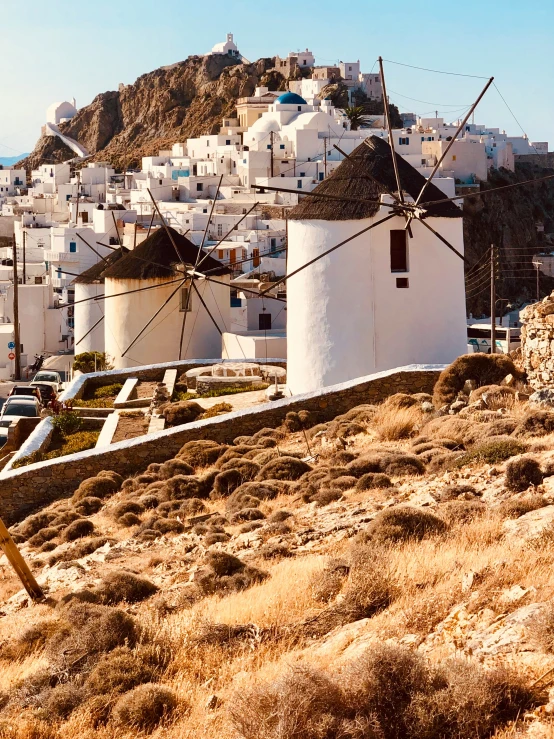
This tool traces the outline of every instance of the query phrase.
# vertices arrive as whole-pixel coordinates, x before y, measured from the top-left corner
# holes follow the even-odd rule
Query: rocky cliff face
[[[273,65],[273,59],[265,58],[251,64],[240,64],[228,57],[220,56],[193,56],[183,62],[156,70],[138,78],[135,83],[116,91],[105,92],[97,96],[91,104],[81,109],[73,120],[59,127],[62,132],[83,144],[96,159],[109,161],[116,167],[139,165],[142,156],[155,155],[160,149],[187,138],[217,132],[222,118],[234,112],[237,98],[253,94],[255,87],[263,81],[266,73]],[[42,137],[31,155],[20,164],[28,169],[34,168],[44,161],[61,161],[75,156],[56,137]]]
[[[475,315],[490,314],[489,282],[486,282],[488,253],[492,243],[498,250],[498,261],[496,287],[499,302],[497,308],[499,312],[504,311],[509,303],[517,305],[537,297],[536,276],[531,257],[542,250],[552,251],[554,238],[554,179],[533,183],[502,191],[468,198],[464,202],[464,231],[465,253],[469,260],[469,273],[467,291],[467,307]],[[504,170],[491,172],[488,183],[484,183],[482,193],[492,189],[554,174],[554,169],[549,169],[530,164],[517,164],[515,174]],[[540,274],[540,297],[550,294],[554,287],[554,279]],[[536,223],[544,223],[544,234],[537,234]]]

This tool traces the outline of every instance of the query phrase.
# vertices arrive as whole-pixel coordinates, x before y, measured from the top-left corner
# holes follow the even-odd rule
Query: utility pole
[[[324,137],[324,147],[325,145],[324,154],[324,180],[327,176],[327,137]]]
[[[490,281],[491,279],[490,291],[491,313],[491,354],[496,353],[496,316],[495,305],[496,301],[495,280],[495,260],[496,254],[494,245],[491,245],[491,259],[490,263],[491,269]]]
[[[75,221],[76,227],[78,226],[79,208],[80,186],[80,170],[78,170],[76,174],[77,178],[77,185],[76,214]]]
[[[14,330],[15,356],[15,380],[21,380],[21,343],[20,336],[18,292],[17,251],[14,239],[13,246],[13,276],[14,286],[13,309]]]
[[[23,230],[23,277],[22,284],[25,285],[26,283],[26,232],[24,227]]]
[[[270,175],[272,179],[274,176],[274,132],[272,131],[270,132],[271,152],[271,162]]]

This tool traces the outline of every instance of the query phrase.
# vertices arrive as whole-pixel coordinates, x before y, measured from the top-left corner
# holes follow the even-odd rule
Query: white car
[[[40,370],[34,377],[31,383],[32,386],[37,383],[44,384],[48,384],[52,385],[57,393],[61,392],[63,383],[61,377],[58,372],[46,370]]]
[[[14,396],[7,399],[2,409],[0,416],[0,428],[5,428],[9,427],[11,423],[25,417],[40,417],[40,405],[37,399],[31,396]]]

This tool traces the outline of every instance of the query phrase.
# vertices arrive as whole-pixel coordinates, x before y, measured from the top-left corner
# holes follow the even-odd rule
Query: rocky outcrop
[[[156,155],[158,151],[186,138],[217,132],[222,118],[234,112],[237,98],[251,95],[275,63],[270,57],[251,64],[242,64],[226,56],[193,56],[182,62],[153,71],[138,78],[135,83],[97,96],[91,104],[81,109],[70,122],[60,125],[60,131],[85,146],[97,160],[108,161],[116,167],[140,165],[141,156]],[[46,160],[62,161],[75,156],[60,141],[50,137],[42,137],[31,155],[18,164],[30,170]]]

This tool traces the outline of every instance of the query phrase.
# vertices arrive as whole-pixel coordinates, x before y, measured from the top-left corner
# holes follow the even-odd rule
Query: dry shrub
[[[381,473],[374,473],[370,472],[363,475],[357,480],[356,489],[361,491],[384,488],[389,488],[393,486],[391,479],[388,475]]]
[[[263,466],[258,475],[258,480],[297,480],[305,473],[311,471],[312,467],[307,463],[297,458],[290,456],[282,456],[274,459]]]
[[[311,495],[306,502],[312,502],[316,504],[316,507],[323,507],[331,503],[342,499],[343,495],[341,490],[330,488],[323,488]]]
[[[554,653],[554,603],[548,602],[535,618],[529,623],[530,632],[534,640],[542,650],[550,654]]]
[[[418,540],[431,536],[444,533],[447,529],[447,525],[442,519],[423,509],[406,506],[398,506],[381,511],[358,536],[361,542],[383,543],[399,541]]]
[[[236,693],[230,702],[230,714],[234,726],[244,739],[368,739],[452,739],[489,736],[497,728],[543,700],[542,691],[528,687],[524,680],[511,671],[501,668],[485,671],[470,663],[452,661],[435,666],[418,653],[403,647],[382,644],[371,647],[356,660],[350,663],[338,674],[328,675],[307,666],[295,666],[273,681],[259,684]]]
[[[477,402],[480,398],[484,401],[488,409],[493,410],[512,408],[516,401],[516,390],[509,386],[495,385],[486,385],[472,391],[469,398],[470,403]]]
[[[339,475],[338,477],[332,478],[332,488],[336,490],[345,491],[349,490],[355,487],[358,481],[356,477],[347,475]]]
[[[293,517],[293,515],[291,512],[284,510],[276,510],[269,516],[268,521],[270,523],[282,523],[287,520]]]
[[[215,463],[228,447],[210,440],[195,440],[186,443],[179,451],[177,458],[186,462],[196,469],[197,468],[206,467]]]
[[[62,720],[66,720],[75,709],[82,703],[86,696],[82,686],[71,683],[66,683],[57,685],[47,692],[41,702],[42,713],[50,720],[55,719]]]
[[[48,641],[56,634],[64,629],[64,623],[59,620],[45,618],[39,620],[34,624],[23,631],[20,636],[7,644],[3,644],[1,655],[4,660],[19,660],[29,656],[38,651],[43,649]]]
[[[18,534],[26,540],[38,533],[42,529],[49,526],[50,522],[55,518],[55,513],[49,513],[41,512],[27,517],[23,522],[13,529],[12,528],[13,533]]]
[[[89,519],[79,519],[70,524],[65,530],[62,537],[64,541],[69,542],[92,535],[94,532],[94,525]]]
[[[507,463],[505,477],[505,482],[506,486],[510,491],[517,492],[521,492],[526,490],[532,485],[537,486],[541,484],[543,479],[543,474],[539,464],[533,457],[523,456],[511,460]]]
[[[526,451],[526,445],[510,437],[493,437],[489,440],[476,445],[472,450],[457,456],[455,466],[460,467],[472,464],[486,463],[493,464],[505,461],[511,457],[521,454]]]
[[[393,456],[384,466],[383,471],[389,475],[394,476],[417,475],[421,475],[425,473],[425,466],[422,460],[415,455],[405,454],[399,454]]]
[[[478,500],[456,499],[458,500],[450,500],[440,505],[438,511],[440,515],[447,523],[450,526],[468,523],[478,517],[484,515],[487,511],[487,506],[482,502]]]
[[[261,520],[265,519],[265,514],[257,508],[244,508],[232,515],[230,521],[232,525],[248,521],[252,521]]]
[[[245,482],[252,481],[260,471],[260,466],[253,461],[241,458],[229,460],[220,467],[221,472],[215,477],[213,488],[215,493],[226,497],[239,487]]]
[[[153,530],[161,535],[172,533],[178,534],[184,532],[184,527],[182,523],[177,520],[173,518],[158,518],[152,525]]]
[[[179,510],[182,515],[188,517],[196,516],[205,513],[207,509],[202,500],[196,498],[192,498],[184,501],[180,504]]]
[[[275,498],[279,495],[288,492],[288,487],[287,483],[282,481],[268,479],[263,481],[250,481],[244,483],[234,491],[233,496],[239,496],[245,494],[251,495],[261,500],[270,500]]]
[[[420,401],[413,395],[400,392],[392,395],[385,399],[382,406],[387,406],[391,408],[409,408],[418,406]]]
[[[28,540],[29,545],[32,547],[39,547],[44,544],[44,543],[56,538],[60,532],[60,529],[56,527],[47,527],[42,529]]]
[[[193,401],[178,401],[178,402],[166,404],[163,409],[163,415],[168,426],[173,426],[185,424],[195,421],[205,410],[197,403]]]
[[[192,475],[194,472],[194,468],[187,462],[181,459],[176,458],[168,461],[160,465],[158,472],[159,479],[166,480],[177,475]]]
[[[113,519],[118,520],[123,516],[128,513],[139,514],[143,513],[145,509],[143,505],[135,501],[124,501],[116,506],[112,510]]]
[[[119,484],[106,475],[100,475],[86,479],[82,482],[74,493],[72,500],[76,503],[87,497],[96,497],[102,500],[116,493],[119,489]]]
[[[255,433],[252,437],[255,442],[259,442],[262,438],[270,438],[276,441],[276,442],[281,441],[285,438],[285,434],[277,429],[267,428],[269,427],[264,427]]]
[[[175,693],[167,687],[159,684],[147,683],[137,687],[121,696],[114,707],[113,713],[116,723],[126,727],[143,731],[152,731],[172,713],[177,708],[177,699]]]
[[[401,406],[396,406],[385,402],[379,407],[372,420],[372,425],[375,429],[382,440],[393,441],[408,438],[414,434],[421,424],[423,415],[418,405],[409,407]]]
[[[241,458],[246,454],[253,451],[257,447],[253,447],[245,444],[233,446],[228,447],[224,453],[220,456],[216,463],[216,466],[219,470],[227,462],[233,459]]]
[[[536,410],[532,409],[527,411],[516,428],[514,434],[520,437],[525,437],[529,436],[533,437],[546,435],[554,432],[554,412],[545,410]]]
[[[63,607],[60,615],[65,623],[65,627],[48,639],[46,645],[46,652],[54,660],[69,665],[73,663],[78,656],[85,655],[87,659],[111,651],[117,647],[125,645],[131,647],[135,645],[138,637],[138,630],[134,619],[123,611],[105,606],[73,600],[67,606]]]
[[[301,410],[297,412],[290,412],[286,414],[286,417],[283,423],[283,428],[289,433],[300,431],[303,429],[307,429],[314,425],[316,420],[311,412],[306,410]]]
[[[232,592],[246,589],[265,580],[268,574],[256,568],[247,565],[235,556],[223,551],[209,551],[206,557],[204,570],[198,573],[196,582],[200,590],[205,596],[217,592]]]
[[[224,532],[219,532],[211,531],[206,534],[204,538],[204,546],[209,547],[218,543],[225,543],[231,539],[230,535]]]
[[[97,477],[104,477],[111,480],[119,489],[123,483],[123,477],[118,473],[112,470],[103,470],[98,473]]]
[[[517,518],[530,512],[544,507],[550,504],[542,495],[536,494],[531,495],[515,496],[501,504],[500,509],[501,514],[509,518]]]
[[[187,475],[176,475],[166,481],[165,485],[162,489],[170,500],[182,500],[190,498],[200,498],[205,496],[200,482],[196,477]]]
[[[121,526],[129,528],[141,524],[141,519],[135,514],[131,512],[125,514],[118,519],[118,522]]]
[[[389,459],[389,453],[383,454],[371,454],[360,457],[347,464],[346,468],[349,474],[354,476],[360,478],[364,475],[371,473],[378,473],[382,471],[383,463],[384,458]]]
[[[460,356],[441,373],[434,389],[433,396],[433,402],[436,408],[440,408],[445,405],[453,402],[468,380],[472,381],[479,387],[500,383],[507,375],[511,374],[518,379],[521,375],[510,358],[501,354],[491,354],[477,353]]]
[[[103,502],[99,497],[89,496],[82,499],[77,503],[75,507],[75,511],[80,515],[84,516],[88,516],[93,514],[99,511],[103,507]]]
[[[322,672],[308,666],[298,666],[292,668],[272,682],[258,685],[236,693],[230,703],[229,708],[233,725],[244,739],[331,739],[335,737],[348,737],[343,730],[343,723],[348,717],[348,710],[345,704],[343,692],[337,683]],[[377,739],[379,735],[365,732],[359,739]]]
[[[142,601],[156,593],[158,589],[156,585],[146,578],[138,576],[128,571],[118,571],[107,574],[102,583],[95,588],[93,592],[97,598],[97,602],[107,605],[114,605],[122,602],[133,603]]]
[[[91,554],[104,545],[109,541],[113,541],[115,540],[110,540],[106,537],[94,537],[92,538],[79,540],[63,552],[50,558],[48,564],[51,566],[59,561],[71,561],[80,559]]]
[[[85,689],[89,695],[106,695],[111,696],[128,691],[140,684],[153,681],[156,677],[156,669],[144,659],[140,652],[133,651],[127,647],[118,647],[110,653],[102,657],[87,678],[85,684]]]
[[[334,599],[342,589],[350,571],[350,566],[345,560],[339,559],[332,559],[327,562],[323,571],[318,571],[313,574],[310,585],[312,596],[316,601],[327,603]]]
[[[441,492],[440,496],[440,500],[444,502],[454,500],[471,500],[475,498],[479,495],[476,490],[472,485],[463,483],[464,484],[455,484],[446,486]]]
[[[433,441],[445,438],[450,439],[456,442],[460,445],[464,444],[468,434],[474,433],[476,424],[457,416],[447,415],[432,419],[425,424],[424,431],[428,440]]]

